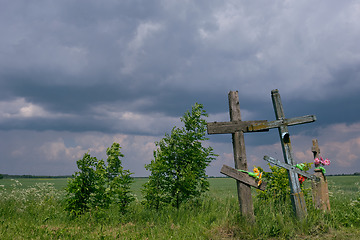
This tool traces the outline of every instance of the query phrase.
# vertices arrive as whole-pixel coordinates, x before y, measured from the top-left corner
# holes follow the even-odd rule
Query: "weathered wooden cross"
[[[313,181],[312,183],[312,187],[313,201],[315,208],[320,209],[324,211],[330,211],[330,205],[328,189],[328,184],[325,176],[321,169],[315,169],[315,174],[313,175],[320,179],[318,180],[320,181]],[[320,150],[317,139],[313,139],[312,142],[313,143],[312,150],[314,157],[314,159],[320,157]]]
[[[317,119],[314,115],[310,115],[306,116],[287,119],[285,117],[283,107],[281,101],[280,95],[277,89],[271,91],[273,105],[276,117],[277,120],[269,122],[261,123],[254,124],[248,127],[248,131],[256,131],[269,129],[274,128],[278,128],[285,162],[287,164],[294,166],[293,156],[288,127],[289,126],[307,123],[313,122]],[[297,171],[293,169],[288,169],[289,182],[291,191],[291,199],[295,215],[299,218],[303,218],[307,213],[306,205],[303,194],[301,190]]]
[[[238,92],[230,91],[228,95],[229,102],[230,122],[218,122],[208,123],[207,126],[208,134],[217,134],[232,133],[233,150],[234,154],[235,170],[227,166],[223,167],[224,174],[234,178],[237,180],[237,185],[238,197],[240,208],[241,213],[253,219],[254,217],[253,204],[251,194],[251,190],[250,186],[256,186],[256,181],[249,176],[245,173],[239,172],[235,172],[239,169],[247,171],[247,162],[245,148],[244,137],[244,133],[248,131],[248,127],[256,123],[263,123],[267,122],[266,120],[258,121],[241,121],[240,107],[239,102]],[[266,186],[264,184],[262,187]]]

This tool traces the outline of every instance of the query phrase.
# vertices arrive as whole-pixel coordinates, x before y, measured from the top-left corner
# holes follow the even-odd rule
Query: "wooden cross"
[[[248,132],[248,127],[254,124],[267,122],[266,120],[260,121],[241,121],[240,107],[239,102],[238,91],[230,91],[228,95],[229,102],[230,122],[218,122],[208,123],[207,126],[208,134],[217,134],[232,133],[232,137],[233,147],[234,156],[235,168],[247,171],[248,170],[246,157],[244,137],[244,132]],[[245,183],[241,178],[237,178],[237,185],[238,197],[241,213],[244,215],[254,219],[254,215],[250,184]]]
[[[314,115],[310,115],[306,116],[288,119],[285,118],[284,112],[279,92],[277,89],[271,91],[273,105],[276,117],[276,121],[254,124],[247,129],[250,131],[256,131],[274,128],[278,128],[285,162],[286,163],[293,166],[294,164],[293,156],[288,126],[289,126],[313,122],[317,119]],[[298,218],[302,218],[306,216],[307,212],[306,206],[303,194],[301,190],[297,172],[288,170],[289,181],[291,192],[291,198],[295,214]]]

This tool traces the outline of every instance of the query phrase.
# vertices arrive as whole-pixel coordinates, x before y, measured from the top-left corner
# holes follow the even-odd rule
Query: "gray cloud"
[[[44,135],[58,139],[65,133],[74,133],[68,138],[63,140],[64,146],[81,151],[88,148],[80,144],[75,144],[74,138],[93,132],[110,136],[121,134],[140,142],[137,137],[158,138],[175,125],[180,125],[179,117],[196,102],[202,103],[210,114],[211,121],[228,121],[227,93],[231,90],[239,90],[240,102],[244,120],[261,119],[274,120],[270,94],[271,89],[279,89],[282,97],[286,116],[291,117],[314,114],[318,117],[318,122],[290,128],[293,136],[321,136],[321,131],[336,124],[355,124],[360,122],[357,104],[360,100],[360,48],[358,42],[360,38],[360,4],[356,1],[341,2],[334,0],[323,2],[301,1],[260,1],[243,3],[236,0],[183,2],[166,0],[137,1],[67,1],[55,2],[0,1],[0,33],[0,130],[14,142],[23,133],[39,137],[37,148],[49,140]],[[273,144],[278,140],[271,135],[262,133],[260,137],[249,135],[246,142],[251,148]],[[220,153],[231,154],[220,144],[229,143],[229,136],[210,136],[212,143],[221,145]],[[4,148],[4,163],[13,156]]]

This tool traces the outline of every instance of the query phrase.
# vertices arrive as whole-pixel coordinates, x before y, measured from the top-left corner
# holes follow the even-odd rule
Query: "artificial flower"
[[[330,165],[330,161],[327,157],[323,162],[323,165],[327,166]]]
[[[262,182],[262,173],[263,175],[262,171],[259,176],[258,186],[260,186]]]
[[[319,158],[315,158],[314,160],[315,166],[321,165],[320,164],[321,162]]]
[[[318,169],[322,170],[323,174],[327,173],[326,172],[325,168],[322,166],[326,166],[330,165],[330,161],[327,157],[325,160],[320,156],[320,158],[315,158],[314,161],[315,165],[315,169]]]
[[[307,178],[301,175],[299,175],[299,181],[301,185]]]
[[[254,167],[253,171],[255,172],[249,172],[244,170],[238,169],[238,171],[246,173],[250,176],[256,179],[257,181],[258,179],[258,186],[260,186],[262,182],[262,172],[260,172],[258,168]]]

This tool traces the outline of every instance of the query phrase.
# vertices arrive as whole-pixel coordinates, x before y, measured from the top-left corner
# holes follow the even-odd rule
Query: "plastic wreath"
[[[330,160],[327,158],[324,160],[320,155],[319,158],[316,158],[314,159],[315,169],[320,169],[323,173],[324,175],[326,172],[326,171],[324,167],[322,166],[326,166],[330,165]]]
[[[238,171],[246,173],[250,176],[256,179],[257,181],[258,179],[258,186],[260,186],[262,182],[262,171],[261,173],[257,167],[254,167],[253,171],[255,172],[249,172],[244,170],[238,169]]]

